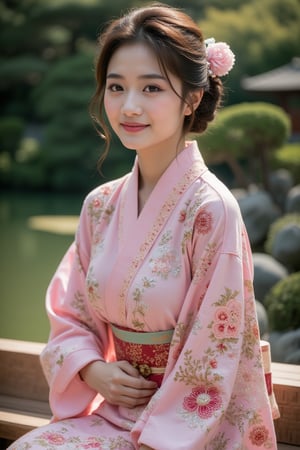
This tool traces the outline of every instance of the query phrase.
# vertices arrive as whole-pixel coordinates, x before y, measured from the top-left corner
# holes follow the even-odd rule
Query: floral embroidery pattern
[[[202,191],[200,190],[196,195],[196,199],[193,203],[190,201],[186,202],[186,207],[180,211],[179,216],[179,222],[184,224],[186,228],[184,232],[183,238],[181,244],[181,249],[183,255],[186,251],[186,246],[188,242],[192,239],[194,228],[196,225],[197,219],[197,215],[199,212],[199,208],[202,201],[202,196],[201,198]]]
[[[224,450],[228,449],[227,445],[229,441],[228,437],[227,439],[224,432],[221,432],[216,435],[208,445],[205,445],[204,450]]]
[[[184,354],[184,362],[176,372],[174,380],[192,386],[190,393],[185,397],[182,404],[182,409],[178,412],[188,423],[190,427],[194,428],[199,426],[203,427],[205,423],[210,417],[219,415],[223,410],[222,393],[219,386],[223,378],[218,371],[218,360],[219,354],[227,353],[230,358],[230,352],[234,353],[230,345],[237,340],[242,314],[242,309],[241,304],[236,298],[240,292],[225,288],[225,290],[214,304],[215,308],[214,318],[208,326],[212,331],[209,339],[217,345],[208,347],[204,356],[200,359],[194,359],[191,350],[186,350]],[[197,323],[194,332],[201,328],[201,324]]]
[[[53,432],[46,432],[41,435],[41,439],[46,441],[47,442],[51,445],[59,445],[57,446],[64,445],[66,441],[66,440],[64,436],[62,434]]]
[[[114,210],[114,206],[110,205],[106,206],[107,201],[112,191],[111,187],[105,186],[101,188],[97,196],[92,199],[88,205],[88,212],[91,218],[98,222],[102,215],[108,222]]]
[[[215,322],[213,326],[213,333],[217,339],[232,338],[238,338],[240,320],[242,311],[241,310],[241,303],[235,300],[231,300],[226,306],[222,306],[217,308],[215,314]]]
[[[192,266],[193,276],[193,283],[195,283],[199,284],[200,281],[204,278],[211,266],[213,259],[217,252],[217,247],[216,243],[212,242],[207,245],[207,246],[201,257],[201,261],[194,261],[192,262],[193,268]]]
[[[183,404],[183,408],[190,412],[196,412],[200,418],[205,419],[210,418],[222,405],[222,400],[219,392],[216,387],[207,387],[203,385],[193,388],[191,394],[184,398]]]
[[[154,241],[164,224],[166,219],[178,201],[178,199],[186,190],[195,179],[199,177],[202,169],[202,163],[195,163],[185,174],[177,185],[173,189],[160,210],[151,229],[145,237],[144,241],[132,262],[130,267],[128,270],[128,276],[125,278],[120,295],[120,310],[124,312],[125,308],[126,295],[132,280],[134,277],[137,270]],[[125,316],[123,312],[123,320],[125,324],[126,322]]]
[[[150,267],[153,274],[159,276],[166,280],[171,273],[175,278],[180,272],[180,262],[178,256],[175,251],[170,244],[169,244],[172,238],[170,231],[166,231],[168,232],[164,233],[158,247],[158,257],[150,259]]]
[[[211,212],[207,211],[207,208],[203,207],[205,208],[201,208],[196,218],[195,225],[195,229],[198,233],[203,235],[207,234],[211,231],[212,227],[212,223],[213,221]]]
[[[155,286],[155,281],[147,277],[143,277],[141,287],[137,286],[133,293],[133,301],[135,302],[135,306],[132,312],[133,319],[132,322],[134,328],[138,330],[143,330],[144,326],[144,319],[148,306],[142,301],[142,297],[146,289],[151,288]]]
[[[77,312],[77,316],[81,321],[82,326],[89,329],[96,329],[96,327],[93,321],[86,308],[85,303],[85,297],[83,293],[82,294],[79,290],[74,293],[73,299],[70,304]]]
[[[92,306],[95,311],[100,312],[101,312],[102,308],[102,302],[100,301],[99,288],[99,284],[96,278],[96,276],[94,272],[94,267],[91,265],[89,268],[87,275],[86,280],[87,293],[88,301]]]
[[[198,326],[198,323],[193,325],[194,313],[188,313],[186,322],[178,322],[176,325],[173,336],[171,344],[171,347],[175,347],[172,354],[173,354],[173,358],[176,360],[178,359],[179,355],[183,348],[187,337],[192,327],[196,330]]]
[[[219,415],[223,408],[222,397],[218,385],[222,378],[218,373],[213,371],[219,366],[213,350],[208,349],[205,356],[201,359],[192,359],[192,350],[186,350],[184,354],[184,364],[179,366],[179,370],[176,372],[174,380],[176,381],[183,382],[187,385],[193,386],[189,395],[184,398],[182,406],[179,412],[183,419],[187,421],[188,425],[192,428],[200,426],[203,427],[206,420],[213,416]]]
[[[63,364],[64,358],[60,346],[56,346],[52,351],[44,350],[41,355],[42,356],[43,364],[44,371],[48,381],[52,379],[53,376],[56,369],[56,365],[60,366]]]
[[[41,432],[37,430],[37,435],[28,442],[24,441],[22,448],[28,450],[36,448],[44,448],[48,450],[54,450],[58,448],[65,450],[78,450],[87,449],[110,450],[116,450],[123,449],[132,450],[133,448],[132,443],[121,436],[112,437],[98,437],[97,434],[101,436],[101,427],[95,435],[89,435],[82,437],[79,435],[74,434],[74,426],[71,420],[62,422],[64,425],[56,430],[51,431],[49,430]],[[15,448],[12,445],[12,450]]]
[[[41,354],[41,359],[42,357],[44,371],[48,382],[51,382],[52,377],[54,377],[55,373],[59,370],[64,363],[66,357],[70,354],[79,349],[78,345],[70,345],[69,347],[65,346],[63,350],[58,344],[54,349],[50,351],[45,349]]]
[[[222,340],[223,348],[222,346],[223,352],[229,348],[229,341],[236,341],[240,330],[241,319],[242,315],[242,310],[240,302],[236,298],[240,291],[233,291],[229,288],[225,288],[225,293],[221,295],[219,300],[213,304],[217,307],[214,315],[214,319],[208,328],[212,328],[211,341]],[[227,343],[224,342],[225,339]]]
[[[267,443],[269,435],[269,431],[267,430],[265,426],[261,425],[257,425],[259,426],[255,426],[250,430],[249,437],[252,444],[259,447]]]

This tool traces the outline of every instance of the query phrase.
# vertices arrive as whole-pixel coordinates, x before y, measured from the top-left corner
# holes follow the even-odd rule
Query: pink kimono
[[[130,174],[96,188],[87,197],[83,206],[75,242],[64,257],[48,289],[47,308],[51,324],[51,337],[40,359],[50,386],[50,402],[54,417],[51,424],[33,431],[12,445],[11,449],[41,448],[127,450],[138,449],[142,443],[156,450],[228,450],[277,449],[272,416],[263,372],[252,282],[253,273],[250,248],[238,205],[229,191],[206,167],[195,142],[191,142],[174,160],[159,180],[141,213],[138,216],[138,160]],[[110,323],[138,331],[151,332],[174,329],[162,384],[147,406],[130,409],[110,405],[79,378],[78,371],[93,360],[115,361],[115,354]]]

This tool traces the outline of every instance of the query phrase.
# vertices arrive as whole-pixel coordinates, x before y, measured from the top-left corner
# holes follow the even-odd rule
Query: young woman
[[[93,102],[93,114],[110,144],[105,117],[125,147],[137,153],[132,172],[119,179],[104,184],[92,191],[84,202],[75,241],[60,264],[47,292],[47,308],[51,325],[50,339],[41,357],[42,364],[50,386],[50,404],[54,415],[51,424],[33,431],[12,445],[10,449],[120,449],[191,450],[276,449],[276,442],[262,365],[253,291],[251,254],[246,233],[237,203],[225,186],[208,170],[194,141],[187,141],[187,133],[203,132],[214,117],[221,100],[223,89],[219,76],[226,74],[233,64],[234,56],[225,43],[204,42],[202,34],[191,18],[179,10],[157,4],[132,11],[109,25],[101,40],[101,50],[96,67],[97,88]]]

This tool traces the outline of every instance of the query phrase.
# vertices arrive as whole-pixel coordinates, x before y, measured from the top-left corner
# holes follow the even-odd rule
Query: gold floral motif
[[[152,371],[151,367],[147,364],[138,364],[134,362],[133,364],[132,364],[134,368],[136,368],[143,377],[146,378],[151,375]]]
[[[204,278],[212,264],[212,261],[214,257],[217,252],[217,246],[215,242],[210,242],[207,246],[204,254],[201,258],[201,261],[199,265],[199,260],[193,261],[193,265],[192,269],[193,275],[193,283],[198,283]]]

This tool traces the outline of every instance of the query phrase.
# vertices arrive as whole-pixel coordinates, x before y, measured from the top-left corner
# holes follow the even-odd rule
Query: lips
[[[121,123],[122,128],[126,131],[132,133],[136,133],[142,131],[146,128],[148,127],[148,125],[136,123]]]

